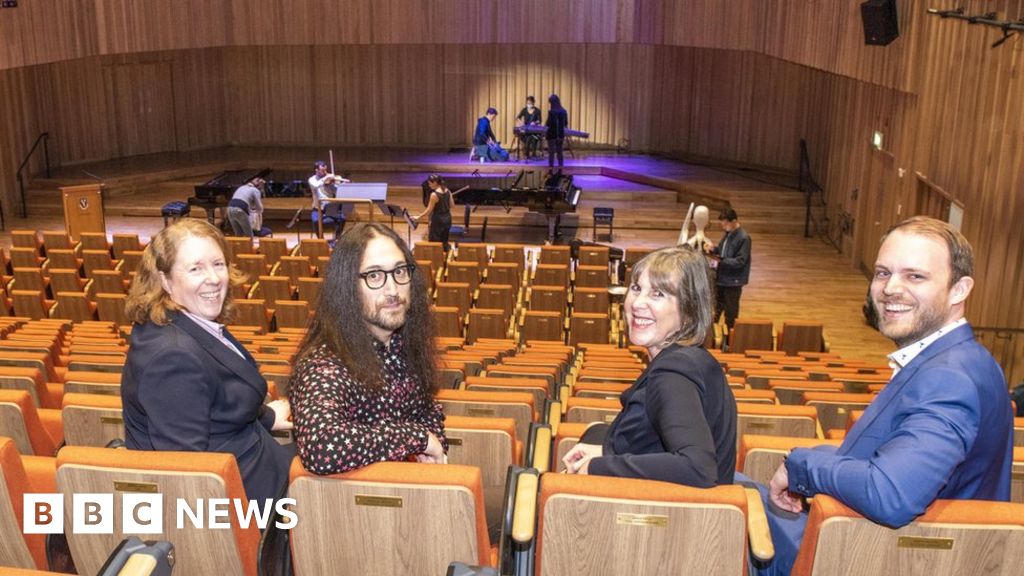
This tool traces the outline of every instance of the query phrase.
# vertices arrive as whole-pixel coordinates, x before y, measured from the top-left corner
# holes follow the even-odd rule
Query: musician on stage
[[[517,126],[532,126],[541,124],[541,110],[535,106],[535,97],[531,95],[526,98],[526,105],[516,117],[516,122]],[[521,144],[526,148],[526,158],[531,158],[536,154],[541,138],[539,134],[520,133]]]
[[[489,161],[508,161],[508,153],[502,149],[493,132],[491,125],[498,114],[497,110],[493,107],[489,107],[484,116],[478,119],[473,139],[474,153],[474,157]]]
[[[426,209],[414,219],[418,222],[422,222],[425,218],[429,218],[428,241],[433,242],[442,242],[445,253],[449,252],[449,236],[452,223],[452,212],[455,208],[454,195],[447,187],[443,178],[438,174],[431,174],[426,182],[431,191]]]
[[[555,158],[557,154],[559,169],[564,165],[563,148],[566,130],[568,126],[568,111],[563,107],[557,94],[552,94],[549,98],[549,109],[546,122],[547,132],[546,137],[548,145],[548,149],[549,167],[553,167]]]
[[[318,160],[315,164],[315,173],[307,180],[312,191],[313,205],[313,218],[314,224],[322,214],[322,200],[338,197],[339,184],[351,182],[349,180],[329,172],[326,161]],[[324,220],[324,224],[335,223],[334,239],[337,240],[344,228],[346,222],[354,207],[350,204],[343,204],[340,213],[335,217],[329,216]]]

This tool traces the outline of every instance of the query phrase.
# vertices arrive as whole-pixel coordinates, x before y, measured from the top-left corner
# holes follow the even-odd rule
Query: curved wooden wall
[[[964,231],[976,246],[978,285],[968,313],[976,325],[1024,328],[1024,228],[1024,172],[1024,81],[1019,72],[1024,40],[1017,36],[998,49],[989,49],[999,31],[928,16],[924,0],[898,0],[901,38],[888,47],[864,47],[858,3],[833,0],[469,0],[354,0],[340,5],[326,0],[151,0],[92,0],[77,2],[34,0],[0,12],[0,197],[8,215],[16,208],[15,168],[39,131],[51,130],[57,160],[64,163],[232,144],[301,143],[446,146],[466,143],[475,117],[488,105],[499,107],[499,135],[508,141],[514,115],[527,92],[542,98],[557,90],[569,106],[573,126],[592,132],[594,142],[613,146],[628,140],[633,149],[670,152],[796,169],[798,138],[809,139],[816,178],[824,185],[831,215],[841,210],[855,218],[852,233],[841,241],[854,266],[870,267],[881,231],[913,210],[921,181],[941,188],[966,206]],[[1019,2],[1009,0],[964,0],[968,13],[996,12],[1012,21],[1024,15]],[[874,129],[885,133],[885,151],[873,151],[868,142]]]

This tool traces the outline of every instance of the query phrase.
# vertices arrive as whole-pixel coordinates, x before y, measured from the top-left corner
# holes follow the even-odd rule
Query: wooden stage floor
[[[774,319],[778,330],[783,320],[823,320],[833,351],[847,357],[881,362],[894,346],[864,323],[861,311],[868,280],[834,249],[817,238],[803,238],[802,195],[795,190],[742,175],[653,156],[577,151],[577,159],[566,158],[566,172],[572,173],[583,190],[578,218],[569,217],[562,243],[574,236],[591,242],[591,214],[595,205],[615,207],[615,247],[674,245],[689,201],[704,202],[715,212],[728,201],[736,209],[753,239],[751,279],[742,296],[741,316]],[[10,229],[59,229],[63,227],[58,186],[91,181],[90,173],[105,181],[105,212],[108,231],[136,233],[146,240],[164,226],[158,210],[165,202],[192,196],[192,187],[229,168],[268,167],[281,172],[306,172],[314,159],[328,156],[325,149],[302,147],[233,147],[193,152],[149,156],[57,168],[50,179],[35,178],[30,187],[27,220],[7,213],[7,230],[0,233],[0,246],[10,247]],[[468,162],[468,153],[422,150],[335,149],[336,168],[357,181],[389,182],[388,202],[406,206],[414,215],[422,209],[420,182],[431,172],[471,172],[504,173],[511,169],[546,169],[546,163],[477,164]],[[473,215],[467,240],[479,241],[480,222],[488,216],[487,242],[541,243],[545,237],[544,219],[519,207],[506,214],[502,208],[480,208]],[[297,207],[308,206],[308,198],[271,198],[267,200],[269,227],[292,243],[311,234],[308,222],[288,231],[284,226]],[[396,222],[395,231],[415,242],[426,236],[426,226],[411,232],[403,222]],[[714,221],[708,235],[717,240],[722,232]],[[461,225],[461,206],[453,220]],[[193,216],[203,217],[203,210],[193,210]],[[377,211],[375,220],[389,222]]]

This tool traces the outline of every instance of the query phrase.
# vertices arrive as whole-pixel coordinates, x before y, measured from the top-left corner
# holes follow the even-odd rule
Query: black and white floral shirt
[[[401,353],[403,344],[401,336],[395,333],[387,347],[375,341],[375,347],[383,369],[384,386],[377,392],[352,379],[343,363],[323,345],[295,367],[290,392],[290,398],[297,448],[303,466],[312,473],[323,475],[348,471],[381,461],[403,461],[426,450],[429,432],[435,435],[447,451],[442,408],[426,391],[418,376],[410,373]]]

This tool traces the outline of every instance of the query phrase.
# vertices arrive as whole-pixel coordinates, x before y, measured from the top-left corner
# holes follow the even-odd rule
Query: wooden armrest
[[[554,436],[557,432],[557,426],[561,419],[561,401],[551,401],[549,404],[549,410],[547,416],[547,422],[551,427],[551,436]]]
[[[552,438],[552,428],[544,426],[536,429],[534,440],[533,455],[533,460],[530,465],[541,473],[547,472],[550,465],[550,457]]]
[[[775,552],[768,522],[759,491],[752,488],[745,488],[747,499],[747,527],[751,553],[753,557],[761,561],[769,561],[774,557]]]
[[[536,520],[537,493],[539,476],[531,473],[523,473],[518,476],[516,487],[515,505],[513,510],[512,537],[513,541],[522,544],[527,544],[534,539]]]
[[[257,281],[253,283],[251,287],[247,293],[246,296],[247,299],[253,299],[258,287],[260,283],[257,279]]]

